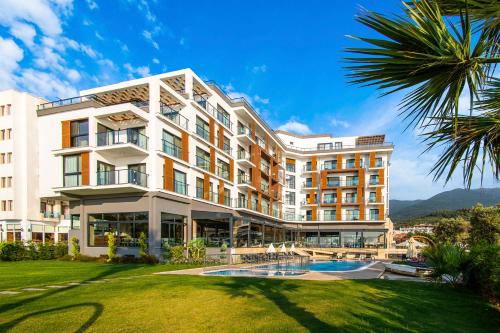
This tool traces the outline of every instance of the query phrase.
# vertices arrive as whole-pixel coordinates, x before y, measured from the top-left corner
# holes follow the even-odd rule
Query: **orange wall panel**
[[[312,187],[317,187],[318,184],[317,179],[318,176],[317,173],[313,173],[312,176]]]
[[[342,154],[338,154],[337,157],[337,169],[341,169],[343,168],[342,165]]]
[[[219,204],[224,204],[224,182],[223,180],[219,180],[218,191],[218,200]]]
[[[174,185],[173,187],[174,182],[173,175],[173,160],[165,157],[164,160],[164,189],[168,191],[173,191]]]
[[[81,180],[82,184],[80,185],[90,185],[90,169],[89,156],[89,152],[83,152],[85,153],[81,153]]]
[[[209,120],[209,139],[210,143],[215,144],[215,120],[211,118]]]
[[[62,144],[62,148],[68,148],[71,146],[70,125],[70,121],[62,121],[61,124],[62,139],[61,144]]]
[[[385,174],[384,169],[380,169],[379,172],[379,184],[381,185],[385,185]]]
[[[361,221],[365,220],[365,206],[363,202],[360,206],[360,219]]]
[[[229,168],[229,178],[231,182],[234,182],[234,160],[232,159],[230,159]]]
[[[181,157],[185,162],[189,162],[189,135],[187,132],[183,131],[181,140],[182,142],[182,155]]]
[[[379,218],[380,220],[384,220],[385,218],[385,208],[383,203],[381,206],[380,204],[379,211]]]
[[[375,152],[370,152],[369,161],[369,167],[372,168],[375,166]]]
[[[215,173],[215,168],[216,164],[215,159],[216,161],[216,154],[215,149],[214,147],[210,147],[210,172]]]
[[[317,207],[312,207],[312,213],[311,211],[312,215],[311,213],[312,217],[312,221],[316,221],[318,220],[317,211]]]
[[[360,153],[355,153],[355,167],[359,169],[361,165],[360,160],[361,160],[360,157]]]
[[[222,124],[219,124],[218,127],[218,148],[223,149],[224,145],[224,128]]]
[[[312,156],[311,159],[311,167],[312,171],[317,171],[317,156]]]

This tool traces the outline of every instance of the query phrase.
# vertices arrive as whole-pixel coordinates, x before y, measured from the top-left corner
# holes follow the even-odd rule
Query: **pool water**
[[[252,277],[265,277],[286,276],[295,276],[302,275],[303,273],[287,271],[272,271],[274,270],[267,271],[263,271],[244,269],[225,269],[223,270],[218,270],[214,271],[204,272],[203,275],[220,276],[229,276]]]
[[[300,265],[297,263],[289,263],[288,265],[282,264],[274,264],[258,266],[255,268],[263,269],[278,270],[282,269],[293,270],[306,270],[318,272],[338,272],[351,271],[363,269],[373,262],[361,261],[337,261],[333,260],[331,261],[312,261],[305,265]]]

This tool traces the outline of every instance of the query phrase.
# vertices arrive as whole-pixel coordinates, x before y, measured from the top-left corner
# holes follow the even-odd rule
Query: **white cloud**
[[[86,0],[88,6],[90,10],[94,10],[99,8],[98,4],[95,1],[91,0]]]
[[[32,69],[26,69],[22,74],[20,79],[28,91],[34,92],[43,96],[49,96],[59,98],[64,98],[70,96],[74,96],[78,94],[75,88],[73,88],[69,82],[62,80],[48,73],[43,72]]]
[[[74,82],[79,81],[81,77],[78,71],[77,71],[73,69],[69,69],[67,72],[67,76],[70,80]]]
[[[15,73],[19,67],[19,62],[24,58],[24,53],[22,49],[11,39],[4,39],[0,36],[0,48],[2,55],[0,58],[0,89],[13,88],[16,86],[15,77]]]
[[[155,49],[159,50],[159,45],[153,38],[153,32],[146,30],[144,30],[142,34],[145,39],[152,44],[152,45]]]
[[[95,35],[99,40],[104,40],[104,39],[99,33],[99,31],[98,33],[96,30]]]
[[[331,118],[329,122],[330,125],[334,127],[336,127],[349,128],[350,126],[349,122],[339,119],[335,118]]]
[[[93,22],[87,19],[84,19],[82,22],[83,25],[86,26],[90,26],[94,23]]]
[[[130,63],[126,63],[125,65],[124,63],[124,67],[128,72],[128,77],[131,79],[138,77],[142,77],[149,76],[150,74],[150,70],[149,66],[145,66],[133,67]]]
[[[153,58],[152,61],[154,64],[159,64],[160,63],[159,59],[155,58]]]
[[[265,73],[267,70],[267,66],[264,64],[260,65],[257,65],[252,67],[252,72],[256,74],[257,73]]]
[[[226,85],[222,84],[221,87],[231,99],[243,98],[248,102],[254,107],[255,111],[260,112],[260,110],[259,106],[266,105],[270,102],[269,98],[265,98],[261,97],[258,95],[251,96],[246,93],[242,92],[236,91],[232,83],[230,83]]]
[[[181,38],[179,41],[179,44],[182,46],[186,45],[185,44],[185,38]]]
[[[26,46],[30,48],[33,47],[34,43],[33,39],[36,35],[36,31],[32,25],[20,22],[13,22],[13,23],[10,29],[10,33],[15,37],[23,42]]]
[[[269,104],[269,98],[263,98],[258,95],[255,95],[253,98],[254,101],[258,103],[261,103],[266,105]]]
[[[278,129],[302,135],[310,134],[311,130],[307,124],[305,124],[293,119],[289,119],[286,123],[279,126]]]

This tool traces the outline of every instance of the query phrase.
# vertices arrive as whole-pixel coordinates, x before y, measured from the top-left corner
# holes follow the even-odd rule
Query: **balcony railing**
[[[307,164],[303,166],[302,171],[305,172],[311,172],[312,170],[312,165],[308,164]]]
[[[97,140],[97,146],[108,146],[120,144],[125,144],[130,143],[135,145],[143,149],[147,149],[148,143],[148,137],[140,133],[135,129],[129,128],[131,129],[116,130],[110,131],[100,132],[96,134]]]
[[[248,127],[242,126],[238,126],[237,129],[237,135],[244,135],[250,137],[251,137],[251,131]]]
[[[49,108],[64,106],[68,105],[77,104],[89,101],[95,101],[96,99],[96,95],[87,95],[85,96],[79,96],[65,99],[61,99],[56,101],[52,101],[47,103],[40,104],[37,109],[39,110],[43,110]]]
[[[343,197],[342,199],[342,203],[357,203],[357,197]]]
[[[146,187],[147,183],[148,174],[132,169],[121,169],[123,170],[101,171],[97,172],[97,186],[109,185],[130,184]]]
[[[323,203],[328,204],[333,204],[337,203],[337,198],[335,197],[324,197],[323,199]]]
[[[170,142],[163,139],[162,140],[162,146],[163,152],[164,152],[169,155],[178,158],[182,158],[182,147],[177,146]]]
[[[266,192],[266,193],[269,192],[269,185],[264,183],[261,183],[261,191]]]
[[[61,217],[61,213],[59,212],[50,212],[46,211],[42,213],[44,218],[51,219],[59,219]]]
[[[196,187],[196,198],[204,199],[204,189],[200,187]]]
[[[317,200],[312,200],[314,201],[310,202],[309,199],[304,200],[306,201],[301,201],[300,205],[303,206],[312,205],[317,204]]]
[[[209,160],[205,158],[200,156],[196,156],[196,166],[201,168],[207,171],[210,171],[210,160]]]
[[[286,171],[288,172],[290,172],[294,173],[295,171],[295,164],[286,164]]]
[[[263,149],[267,148],[266,147],[265,141],[261,138],[257,136],[256,137],[256,141],[259,146]]]
[[[204,110],[210,115],[215,118],[225,126],[231,130],[232,130],[232,124],[230,121],[229,117],[225,116],[222,112],[212,105],[202,96],[198,94],[194,94],[193,97],[194,101]]]
[[[379,185],[380,183],[379,179],[378,178],[376,179],[370,179],[369,182],[370,185]]]
[[[250,161],[251,156],[250,155],[247,151],[243,150],[238,150],[237,155],[237,159],[241,160],[245,160]]]
[[[339,167],[338,163],[323,163],[321,167],[322,170],[335,170]],[[354,162],[347,162],[340,164],[340,168],[339,169],[354,169],[358,168],[356,166],[355,160]],[[359,168],[365,168],[365,164],[363,160],[360,160],[360,163]]]
[[[188,184],[185,183],[180,181],[174,180],[173,184],[173,188],[174,192],[184,195],[187,195],[188,193]]]
[[[217,176],[224,178],[224,179],[229,180],[229,172],[228,168],[218,165],[217,167],[216,165],[216,172]]]
[[[383,160],[375,160],[375,162],[373,166],[369,166],[372,167],[377,168],[384,167],[385,164]]]
[[[237,208],[248,208],[248,199],[246,198],[236,198],[234,204],[236,209]]]
[[[250,177],[249,177],[245,174],[239,174],[238,177],[238,184],[246,184],[250,185],[251,183]]]
[[[312,188],[313,186],[312,181],[310,182],[303,182],[302,184],[302,188]]]
[[[359,181],[358,179],[354,179],[352,180],[342,180],[328,181],[327,179],[326,187],[334,187],[353,186],[357,186],[359,185]]]
[[[180,114],[180,112],[167,105],[161,103],[160,108],[160,114],[172,121],[176,124],[183,128],[188,129],[189,120]]]
[[[196,124],[196,134],[205,140],[208,141],[210,140],[210,135],[209,131],[202,126],[198,124]]]
[[[269,174],[270,172],[270,166],[267,164],[261,162],[261,172],[262,170],[265,174]]]

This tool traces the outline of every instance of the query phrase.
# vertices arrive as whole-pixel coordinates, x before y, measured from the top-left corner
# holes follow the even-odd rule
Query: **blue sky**
[[[391,169],[391,197],[399,199],[426,198],[447,189],[462,187],[459,174],[445,187],[442,180],[435,183],[427,174],[438,155],[437,151],[420,155],[425,147],[412,130],[402,132],[405,126],[397,111],[398,96],[379,98],[374,88],[362,88],[348,84],[343,67],[344,48],[358,44],[345,35],[373,36],[373,33],[353,20],[361,7],[387,13],[400,11],[400,0],[313,1],[213,1],[49,0],[1,0],[0,5],[0,89],[13,88],[24,90],[49,99],[75,96],[79,90],[172,70],[190,67],[203,78],[214,80],[232,96],[245,96],[272,126],[301,133],[330,133],[336,136],[385,133],[396,146]],[[499,186],[488,176],[483,185],[487,187]],[[477,179],[474,187],[480,187]]]

